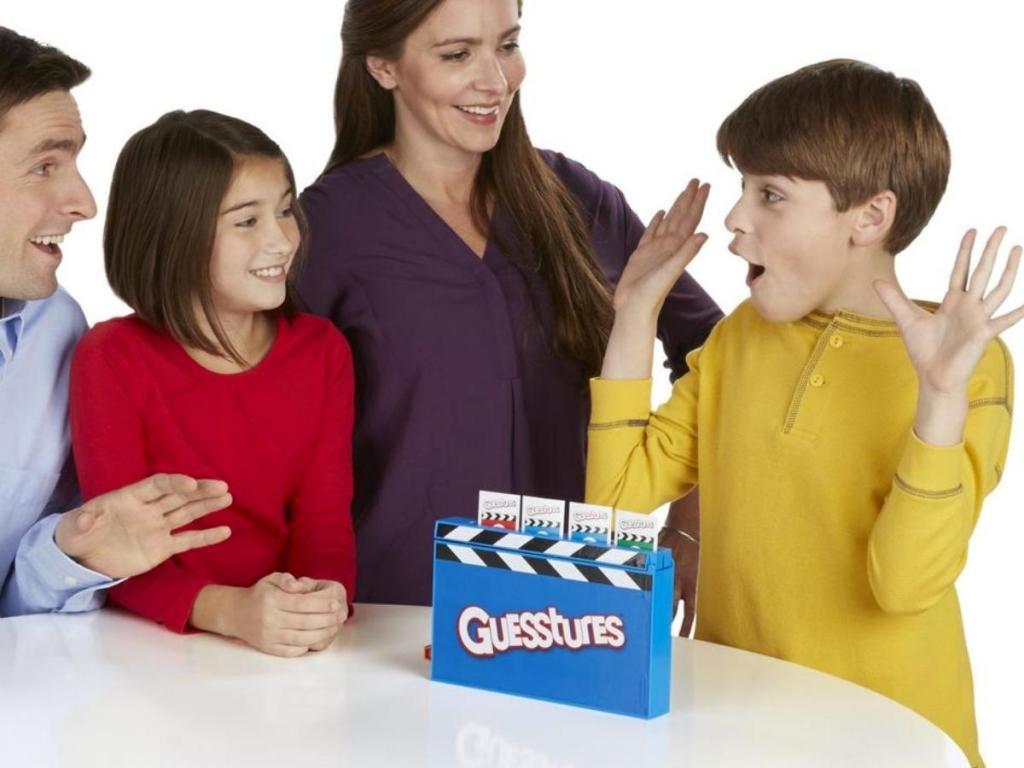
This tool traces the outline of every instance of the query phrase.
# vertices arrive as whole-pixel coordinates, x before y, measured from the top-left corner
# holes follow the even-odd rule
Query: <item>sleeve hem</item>
[[[964,442],[951,446],[936,446],[925,443],[911,430],[896,471],[895,483],[903,491],[922,498],[931,499],[946,499],[958,495],[962,490],[961,469],[965,451]]]
[[[616,380],[593,378],[591,382],[591,419],[589,428],[593,430],[632,427],[644,428],[649,420],[651,400],[651,379],[629,380]]]

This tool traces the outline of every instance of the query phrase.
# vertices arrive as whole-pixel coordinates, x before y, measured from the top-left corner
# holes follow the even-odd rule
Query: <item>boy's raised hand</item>
[[[657,317],[666,298],[686,267],[691,262],[707,239],[706,235],[694,232],[702,216],[710,187],[693,178],[667,213],[660,211],[654,216],[629,259],[617,283],[614,298],[615,317],[605,354],[600,377],[608,379],[647,379],[651,374],[653,340],[656,333]]]
[[[709,186],[693,178],[678,197],[667,213],[660,211],[653,217],[640,240],[636,249],[630,257],[617,284],[614,297],[616,311],[627,307],[637,307],[657,313],[669,292],[686,267],[694,258],[708,236],[694,232],[700,222],[709,193]]]
[[[908,300],[895,285],[876,280],[875,289],[897,323],[919,380],[919,410],[915,429],[923,440],[939,444],[954,444],[959,441],[964,420],[940,418],[947,411],[965,414],[967,385],[989,341],[1024,318],[1024,305],[998,317],[993,316],[1009,295],[1015,280],[1022,254],[1020,245],[1011,249],[1006,266],[996,286],[986,294],[999,249],[1006,232],[1006,227],[998,227],[989,238],[974,272],[970,274],[971,254],[976,236],[975,230],[969,230],[962,240],[949,283],[949,288],[937,311],[930,313]]]
[[[901,332],[912,362],[921,380],[921,384],[937,394],[953,396],[963,393],[988,341],[1024,318],[1024,306],[999,317],[993,317],[1012,289],[1022,255],[1021,246],[1015,246],[1011,249],[1006,267],[996,287],[986,295],[987,289],[999,249],[1006,232],[1005,227],[998,227],[990,237],[974,273],[968,277],[972,251],[976,235],[975,230],[969,230],[962,240],[946,294],[937,311],[930,313],[911,302],[893,285],[879,281],[874,284],[877,292],[892,314]]]

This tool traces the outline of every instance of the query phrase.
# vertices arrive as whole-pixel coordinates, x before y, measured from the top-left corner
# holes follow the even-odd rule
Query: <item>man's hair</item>
[[[88,67],[53,47],[44,45],[4,27],[0,27],[0,130],[7,113],[13,108],[43,94],[56,90],[69,91],[83,82],[91,75]]]
[[[169,112],[128,139],[117,160],[110,189],[104,233],[105,266],[108,280],[115,294],[152,326],[170,333],[183,344],[247,364],[228,339],[216,313],[211,296],[210,265],[222,201],[239,166],[248,158],[270,158],[280,161],[293,198],[292,207],[304,245],[306,226],[299,207],[292,169],[280,147],[261,130],[243,120],[207,110]],[[286,283],[286,300],[280,309],[289,318],[298,311],[291,283],[300,266],[303,249],[301,244]],[[194,313],[193,298],[197,299],[215,338],[207,337]]]
[[[725,162],[746,173],[784,176],[825,182],[839,211],[846,211],[885,190],[893,191],[897,200],[895,217],[884,247],[893,255],[905,249],[927,224],[945,191],[950,165],[950,151],[943,127],[918,83],[897,76],[860,61],[837,59],[813,64],[772,81],[752,93],[722,123],[717,134],[717,148]]]

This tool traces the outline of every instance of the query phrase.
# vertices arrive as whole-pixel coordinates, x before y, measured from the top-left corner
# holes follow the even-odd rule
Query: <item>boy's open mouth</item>
[[[750,286],[766,271],[764,266],[751,263],[748,263],[748,273],[746,281],[747,286]]]

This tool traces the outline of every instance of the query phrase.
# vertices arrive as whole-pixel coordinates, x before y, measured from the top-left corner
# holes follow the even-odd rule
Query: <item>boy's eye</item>
[[[782,196],[770,189],[766,188],[762,189],[761,193],[764,200],[769,203],[774,203],[779,202],[783,200]]]
[[[446,61],[457,62],[463,61],[469,56],[469,52],[464,49],[453,52],[442,54],[442,59]]]

